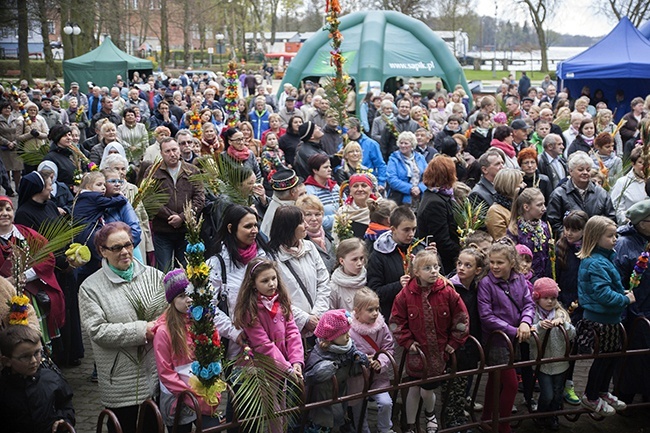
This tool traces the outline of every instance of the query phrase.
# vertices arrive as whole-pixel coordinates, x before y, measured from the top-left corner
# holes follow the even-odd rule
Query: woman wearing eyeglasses
[[[261,171],[255,155],[247,146],[245,136],[243,132],[235,128],[230,128],[224,134],[225,151],[220,154],[223,162],[230,166],[248,166],[254,173],[258,182],[262,179]]]
[[[94,244],[102,259],[101,268],[82,283],[79,293],[79,305],[82,325],[90,337],[97,367],[100,397],[103,405],[113,411],[117,417],[124,433],[135,433],[139,404],[154,395],[158,386],[158,380],[154,352],[152,348],[154,319],[160,315],[166,305],[162,285],[163,273],[133,259],[134,240],[129,226],[120,221],[105,224],[95,235]],[[148,309],[146,318],[134,308],[134,300],[143,301]],[[144,426],[158,425],[155,421],[145,420]]]

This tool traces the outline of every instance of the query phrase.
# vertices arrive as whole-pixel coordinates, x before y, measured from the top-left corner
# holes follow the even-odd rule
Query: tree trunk
[[[46,68],[46,78],[48,81],[52,81],[56,79],[54,61],[52,51],[49,40],[49,36],[48,21],[46,0],[38,0],[37,7],[38,5],[38,15],[43,43],[43,51]]]
[[[533,23],[537,36],[541,54],[541,72],[546,74],[549,70],[548,65],[548,50],[546,38],[546,35],[543,28],[543,22],[539,20],[539,16],[533,16]]]
[[[183,44],[183,52],[184,66],[186,69],[190,67],[191,61],[191,55],[190,51],[191,47],[191,43],[190,39],[191,37],[191,19],[190,21],[191,14],[189,1],[185,1],[183,11],[184,14],[183,19],[183,35],[184,39]]]
[[[164,70],[169,61],[169,36],[168,25],[167,4],[167,0],[161,0],[160,5],[161,22],[160,41],[161,45],[160,68]]]
[[[29,54],[28,39],[29,23],[27,5],[27,1],[18,1],[17,13],[18,17],[18,47],[19,65],[22,78],[28,80],[29,83],[33,83]]]

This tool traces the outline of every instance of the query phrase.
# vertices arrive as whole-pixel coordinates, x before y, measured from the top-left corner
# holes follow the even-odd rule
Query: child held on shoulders
[[[307,384],[311,389],[311,402],[317,401],[330,400],[333,392],[332,377],[336,378],[338,385],[339,397],[347,394],[347,380],[351,377],[361,374],[363,365],[369,366],[368,357],[362,352],[357,349],[349,333],[351,326],[351,315],[343,309],[327,311],[322,315],[314,332],[318,340],[316,345],[307,358],[304,375]],[[310,422],[304,432],[310,433],[329,433],[334,428],[343,424],[345,411],[341,403],[310,410],[308,416]]]
[[[451,282],[439,274],[440,266],[437,254],[429,249],[418,253],[413,260],[411,278],[395,299],[391,314],[391,324],[395,325],[394,336],[398,344],[406,350],[406,371],[409,376],[415,378],[433,378],[444,373],[450,355],[465,343],[469,334],[469,320],[467,310],[460,296],[455,290]],[[421,386],[414,386],[409,389],[405,405],[406,409],[407,433],[416,432],[416,419],[420,398],[423,402],[427,433],[436,433],[438,429],[438,421],[434,411],[436,398],[434,390],[440,383],[432,381]],[[424,371],[424,361],[418,351],[423,352],[428,370]]]
[[[506,238],[492,245],[489,255],[490,272],[479,282],[477,298],[478,307],[483,333],[483,346],[488,347],[487,360],[489,365],[508,364],[509,355],[506,343],[497,338],[489,338],[494,331],[503,331],[513,343],[513,346],[530,338],[530,329],[534,316],[534,304],[525,278],[516,271],[518,264],[518,257],[516,249]],[[499,409],[501,419],[510,416],[517,392],[518,385],[515,368],[500,371],[501,389],[499,395]],[[493,403],[491,398],[486,398],[482,418],[486,421],[491,419]],[[485,394],[490,397],[494,391],[492,378],[488,377]],[[511,433],[510,423],[499,423],[499,433]]]
[[[536,304],[535,313],[532,329],[537,332],[539,338],[543,343],[547,333],[550,333],[542,358],[552,358],[565,356],[566,348],[566,341],[562,332],[553,328],[563,327],[571,341],[575,336],[575,329],[571,323],[568,312],[558,303],[559,288],[556,282],[550,278],[543,277],[537,280],[534,285],[533,298]],[[538,412],[549,412],[561,410],[564,391],[566,373],[569,368],[568,361],[541,364],[537,377],[540,385]],[[540,424],[547,426],[553,430],[559,430],[559,421],[557,415],[544,419],[540,419]],[[537,359],[537,345],[531,341],[530,348],[531,359]]]
[[[26,325],[11,325],[0,332],[0,358],[3,368],[0,374],[0,417],[3,431],[14,432],[50,433],[57,431],[59,425],[65,422],[75,426],[75,413],[72,403],[73,393],[71,388],[56,368],[49,368],[42,365],[43,348],[39,332]]]
[[[125,196],[121,194],[113,197],[108,197],[104,196],[106,189],[106,180],[104,174],[100,172],[91,172],[84,175],[80,185],[80,189],[73,206],[73,214],[75,222],[88,224],[92,225],[103,219],[104,211],[108,209],[120,207],[126,204],[127,200]]]
[[[359,350],[367,355],[370,360],[370,368],[374,370],[373,380],[368,389],[376,389],[390,386],[390,379],[392,371],[391,362],[387,355],[381,354],[377,356],[377,352],[382,351],[392,356],[394,343],[392,335],[380,312],[379,299],[376,293],[366,287],[358,289],[354,297],[354,305],[353,309],[350,336]],[[391,432],[392,399],[387,391],[368,398],[377,402],[377,429],[379,433],[387,433]],[[356,376],[348,380],[348,394],[361,393],[364,383],[363,376]],[[361,401],[357,401],[352,407],[354,422],[357,426],[362,415],[361,411],[362,407]],[[364,414],[363,433],[369,433],[367,414]]]
[[[183,269],[174,269],[165,275],[163,282],[166,300],[170,304],[156,322],[153,329],[154,335],[153,346],[160,385],[160,409],[163,421],[171,433],[179,395],[184,391],[194,391],[188,383],[191,375],[191,365],[195,358],[192,348],[193,344],[189,332],[189,320],[188,311],[191,304],[191,299],[186,293],[186,289],[191,285]],[[211,405],[196,394],[201,410],[203,427],[219,425],[219,419],[216,412],[220,395],[216,395],[216,405]],[[197,418],[196,414],[188,405],[182,409],[177,429],[178,433],[189,433],[192,429],[192,424]],[[188,399],[185,404],[191,404]]]
[[[358,290],[366,286],[367,274],[365,265],[367,253],[363,241],[357,238],[351,238],[341,241],[336,251],[336,259],[337,263],[331,276],[330,283],[330,309],[344,309],[349,312],[352,312],[354,308],[354,297]]]
[[[266,143],[262,151],[260,163],[260,167],[262,170],[264,179],[268,180],[269,175],[276,171],[286,167],[286,162],[283,150],[279,148],[279,136],[274,132],[268,132],[266,135]]]
[[[582,246],[578,255],[581,260],[578,276],[578,293],[579,303],[583,308],[583,318],[577,325],[578,343],[582,352],[589,352],[593,348],[596,332],[598,336],[600,353],[618,352],[623,348],[619,328],[622,314],[628,305],[636,301],[633,291],[626,291],[622,284],[619,272],[613,261],[615,254],[614,247],[617,239],[616,224],[609,218],[602,216],[592,216],[585,225]],[[626,404],[608,391],[617,363],[617,358],[595,358],[589,372],[585,393],[581,400],[582,406],[604,416],[609,416],[626,409]]]

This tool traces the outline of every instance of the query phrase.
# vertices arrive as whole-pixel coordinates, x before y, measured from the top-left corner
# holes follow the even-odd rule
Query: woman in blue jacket
[[[388,198],[394,200],[398,205],[405,204],[409,204],[416,209],[420,198],[421,194],[426,188],[421,179],[427,165],[425,158],[419,153],[414,151],[417,141],[414,133],[406,131],[399,134],[397,141],[399,150],[395,151],[390,155],[387,167],[388,189]]]

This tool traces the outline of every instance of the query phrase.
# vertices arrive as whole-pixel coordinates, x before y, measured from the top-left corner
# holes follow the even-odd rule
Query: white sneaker
[[[605,416],[611,416],[615,414],[616,410],[611,406],[607,402],[601,398],[595,401],[589,400],[585,394],[581,400],[581,405],[586,408],[598,414]]]
[[[626,409],[627,407],[626,403],[620,400],[615,396],[608,392],[606,393],[601,393],[599,394],[600,398],[617,411],[622,411]]]

